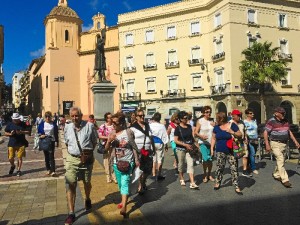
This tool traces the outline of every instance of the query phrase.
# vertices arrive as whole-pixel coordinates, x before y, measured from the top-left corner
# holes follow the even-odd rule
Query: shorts
[[[162,164],[164,160],[164,145],[160,145],[162,146],[159,146],[159,148],[156,148],[156,153],[153,157],[153,162],[156,163]]]
[[[67,184],[72,184],[76,183],[81,180],[85,183],[90,183],[91,179],[92,172],[93,168],[94,160],[93,163],[82,166],[81,167],[81,163],[80,158],[74,157],[69,154],[68,154],[66,159],[65,168],[66,172],[65,175],[65,179]]]
[[[26,156],[25,147],[26,146],[22,146],[18,147],[8,147],[8,158],[11,159],[15,158],[15,152],[17,152],[17,158],[21,158]]]

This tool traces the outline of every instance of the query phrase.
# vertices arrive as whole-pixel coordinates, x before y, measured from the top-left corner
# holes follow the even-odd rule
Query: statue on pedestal
[[[105,41],[106,37],[106,27],[104,27],[101,31],[101,37],[99,36],[98,35],[97,40],[95,52],[95,59],[94,74],[94,78],[96,82],[110,82],[106,80],[105,72],[106,68],[106,60],[104,50]]]

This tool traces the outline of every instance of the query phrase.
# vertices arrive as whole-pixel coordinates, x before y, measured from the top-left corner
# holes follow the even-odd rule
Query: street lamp
[[[60,114],[60,82],[64,82],[64,76],[56,76],[58,77],[54,77],[54,82],[58,82],[58,117]]]

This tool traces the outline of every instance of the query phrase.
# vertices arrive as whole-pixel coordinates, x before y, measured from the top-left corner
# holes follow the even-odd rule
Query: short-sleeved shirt
[[[187,126],[188,127],[184,128],[179,125],[175,128],[174,136],[177,136],[179,141],[181,141],[187,144],[193,144],[194,141],[192,129],[191,125],[187,124]],[[181,148],[185,148],[185,147],[179,144],[176,144],[177,147]]]
[[[117,157],[118,160],[133,162],[134,160],[133,150],[129,143],[129,138],[126,130],[123,130],[121,133],[116,135],[117,142],[118,142],[116,146],[115,147],[115,151],[116,157],[114,158],[114,162],[116,163],[117,162],[116,158]]]
[[[275,118],[271,118],[266,124],[265,126],[265,130],[268,132],[270,139],[270,140],[283,141],[287,141],[289,138],[289,134],[290,126],[287,120],[283,119],[285,120],[280,121]]]
[[[257,139],[258,137],[258,133],[257,128],[258,128],[256,120],[250,120],[252,121],[244,120],[244,123],[246,127],[246,132],[247,136],[251,139]]]
[[[25,137],[25,134],[15,134],[9,137],[8,147],[17,147],[26,146],[28,143]],[[25,123],[21,121],[19,124],[16,124],[12,122],[7,125],[5,129],[5,132],[10,133],[14,130],[16,131],[18,130],[25,131],[27,127]]]
[[[214,127],[213,132],[214,134],[215,132],[216,142],[216,152],[230,153],[230,151],[231,149],[227,147],[227,141],[231,139],[232,137],[233,136],[229,133],[221,129],[219,125],[218,125]],[[231,129],[235,132],[239,131],[239,127],[234,123],[231,124]]]

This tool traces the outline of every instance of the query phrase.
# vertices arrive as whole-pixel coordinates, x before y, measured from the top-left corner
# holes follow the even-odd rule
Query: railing
[[[167,99],[165,98],[170,99],[175,99],[184,98],[186,97],[186,93],[185,89],[175,89],[171,90],[168,90],[164,92],[163,90],[160,91],[161,97]]]
[[[223,50],[223,52],[213,55],[212,58],[213,61],[216,61],[225,57],[225,53]]]
[[[120,100],[123,101],[140,101],[141,99],[141,93],[139,92],[133,92],[129,93],[120,93]]]
[[[292,54],[283,53],[279,53],[278,58],[282,60],[292,60]]]
[[[226,84],[222,84],[214,85],[210,86],[211,90],[211,94],[213,95],[220,94],[228,93],[229,91],[229,85],[231,84],[227,83]]]
[[[157,69],[157,64],[150,64],[146,65],[143,65],[144,71],[155,70]]]
[[[194,59],[188,60],[189,67],[190,66],[199,65],[204,64],[204,59],[200,58],[198,59]]]
[[[136,72],[136,67],[124,67],[123,70],[124,73]]]
[[[165,63],[165,68],[168,68],[166,69],[171,68],[178,68],[179,66],[179,62],[177,61],[173,61],[175,62],[171,62]]]

